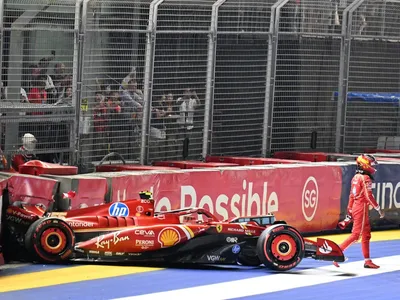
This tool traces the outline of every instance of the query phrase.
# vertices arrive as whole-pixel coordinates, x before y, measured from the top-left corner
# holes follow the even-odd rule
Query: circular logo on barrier
[[[312,176],[310,176],[307,180],[304,186],[302,196],[302,211],[304,216],[307,221],[311,221],[314,217],[317,209],[318,203],[318,198],[319,194],[318,189],[318,185],[316,179]]]

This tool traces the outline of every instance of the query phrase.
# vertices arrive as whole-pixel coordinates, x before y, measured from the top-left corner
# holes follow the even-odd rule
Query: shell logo
[[[162,247],[163,248],[170,247],[175,245],[180,241],[181,237],[179,233],[179,231],[174,228],[170,227],[163,229],[160,233],[158,237],[158,240]]]

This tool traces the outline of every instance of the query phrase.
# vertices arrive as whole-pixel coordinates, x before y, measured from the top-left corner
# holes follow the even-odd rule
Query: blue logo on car
[[[239,253],[241,249],[239,245],[235,244],[237,245],[235,245],[232,247],[232,251],[234,254],[238,254]]]
[[[119,217],[125,217],[129,216],[129,209],[127,205],[123,203],[119,202],[114,202],[109,208],[109,214],[110,216]]]

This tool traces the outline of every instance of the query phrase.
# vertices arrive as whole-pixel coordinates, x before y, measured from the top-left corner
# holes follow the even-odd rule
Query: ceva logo
[[[129,209],[127,205],[121,202],[114,202],[109,208],[109,214],[110,216],[119,217],[125,217],[129,216]]]
[[[312,221],[315,215],[317,209],[318,203],[318,198],[319,194],[317,181],[316,180],[313,176],[310,176],[307,180],[304,186],[302,196],[302,211],[304,216],[307,221]]]

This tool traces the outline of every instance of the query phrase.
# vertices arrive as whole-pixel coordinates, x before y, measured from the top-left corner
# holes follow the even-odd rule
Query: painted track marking
[[[241,297],[245,297],[282,291],[296,288],[305,287],[351,279],[387,273],[391,272],[400,271],[400,255],[380,258],[373,260],[382,268],[375,270],[363,268],[363,261],[358,261],[341,264],[340,269],[333,266],[327,266],[314,269],[310,269],[283,273],[227,282],[183,289],[173,290],[163,292],[113,299],[116,300],[140,300],[164,298],[165,299],[188,299],[193,297],[193,295],[207,295],[207,298],[211,300],[232,299]]]

